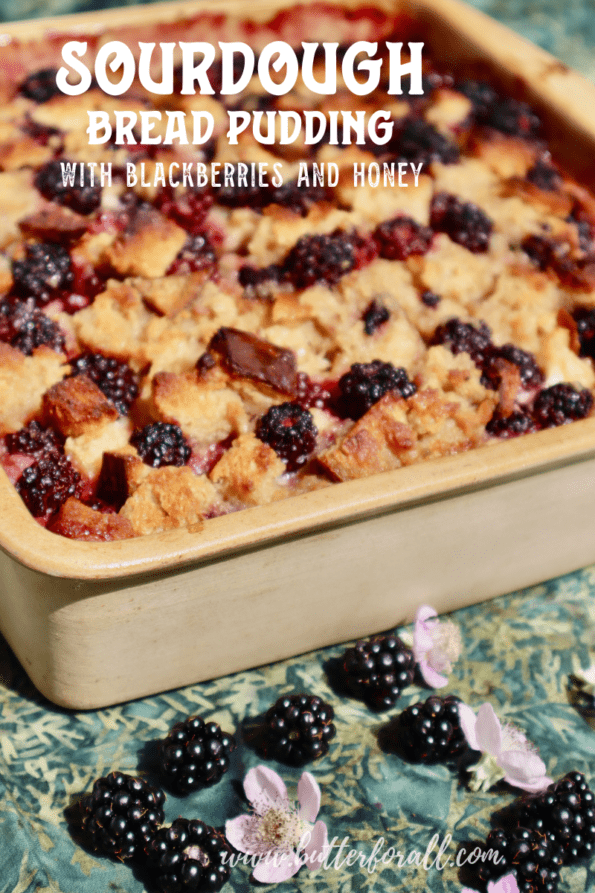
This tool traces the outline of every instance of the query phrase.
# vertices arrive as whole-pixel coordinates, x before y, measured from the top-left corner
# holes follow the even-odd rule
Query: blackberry
[[[367,307],[362,317],[364,324],[364,331],[366,335],[372,335],[390,318],[390,314],[387,308],[374,298]]]
[[[513,437],[538,430],[531,415],[521,410],[518,410],[505,417],[496,411],[486,426],[486,432],[494,437],[505,438]]]
[[[526,178],[532,184],[545,191],[555,191],[561,186],[562,180],[556,168],[544,158],[539,158],[527,173]]]
[[[16,488],[27,507],[34,516],[39,518],[48,516],[59,510],[62,504],[71,496],[79,496],[81,480],[80,475],[73,467],[65,455],[53,452],[40,455],[31,465],[24,469],[16,484]]]
[[[423,226],[407,216],[399,216],[378,225],[375,230],[373,236],[378,246],[379,256],[391,260],[404,260],[412,255],[423,255],[428,251],[433,237],[433,231],[428,227]]]
[[[127,363],[119,361],[112,357],[107,357],[100,353],[85,353],[70,361],[72,376],[83,374],[92,380],[116,407],[121,415],[126,415],[139,393],[137,377]]]
[[[68,251],[59,244],[51,243],[32,243],[25,246],[25,260],[13,261],[12,270],[14,284],[13,288],[16,293],[25,297],[33,296],[40,305],[48,303],[58,290],[67,289],[74,282],[74,274],[71,268],[71,260]]]
[[[233,851],[222,834],[200,821],[178,818],[168,827],[160,827],[151,838],[146,847],[147,860],[152,870],[151,879],[157,889],[163,893],[182,893],[187,890],[196,893],[215,893],[221,889],[228,879],[231,873],[229,861]]]
[[[34,299],[30,298],[26,301],[15,301],[4,297],[0,302],[0,341],[6,342],[30,356],[37,347],[46,346],[57,352],[62,352],[65,346],[65,340],[59,326],[35,306]]]
[[[481,864],[477,863],[477,877],[484,882],[500,877],[511,872],[515,874],[520,893],[555,893],[559,879],[559,863],[552,851],[544,835],[528,828],[518,827],[511,830],[497,829],[491,831],[487,838],[484,850],[488,858]]]
[[[214,249],[207,235],[203,232],[189,236],[186,243],[182,248],[172,263],[168,271],[171,274],[182,272],[187,273],[196,272],[210,267],[216,262],[216,257]]]
[[[445,164],[453,164],[457,162],[460,154],[457,145],[445,137],[430,124],[422,119],[415,117],[408,117],[402,122],[395,124],[395,134],[389,144],[389,149],[394,152],[396,157],[412,163],[427,165],[433,162],[439,162]]]
[[[302,236],[289,252],[282,265],[282,274],[296,289],[304,289],[318,282],[325,282],[330,285],[335,284],[344,275],[352,270],[355,264],[354,242],[347,233],[336,229],[331,235],[318,234]]]
[[[461,700],[455,696],[440,697],[433,695],[424,702],[419,702],[411,706],[401,713],[397,720],[396,730],[397,744],[407,758],[413,762],[434,763],[456,760],[468,747],[461,727],[458,706]]]
[[[521,799],[518,809],[518,823],[546,837],[551,848],[561,864],[572,864],[591,857],[595,852],[595,796],[588,786],[584,776],[578,772],[570,772],[563,778],[549,786],[544,792]]]
[[[160,767],[166,779],[180,792],[185,794],[200,787],[214,784],[220,780],[229,767],[229,756],[236,746],[235,737],[222,731],[218,724],[211,722],[207,723],[199,716],[193,716],[174,725],[160,746]]]
[[[297,186],[297,180],[286,181],[277,187],[270,187],[263,191],[267,203],[274,203],[305,217],[312,205],[328,198],[328,192],[326,188],[312,182],[312,171],[308,171],[308,184]]]
[[[171,219],[183,228],[191,235],[201,236],[205,239],[204,230],[204,221],[214,200],[211,192],[198,189],[188,189],[180,195],[176,195],[171,187],[167,187],[155,198],[155,205],[163,214]]]
[[[420,299],[424,305],[430,308],[435,308],[439,304],[441,300],[441,296],[429,290],[426,290],[421,294]]]
[[[185,465],[191,454],[190,448],[182,431],[177,425],[160,422],[156,422],[147,425],[143,428],[133,432],[130,441],[136,448],[139,454],[145,463],[155,468],[167,465],[177,466],[179,467]]]
[[[595,359],[595,308],[578,307],[573,311],[572,316],[576,324],[576,329],[580,347],[579,354],[582,357],[590,357]]]
[[[364,414],[388,392],[395,391],[405,400],[415,394],[417,389],[414,383],[410,381],[405,370],[401,367],[394,367],[391,363],[375,360],[370,363],[356,363],[351,366],[349,371],[340,378],[338,383],[342,413],[354,420],[361,418]]]
[[[36,71],[27,76],[21,83],[19,87],[19,93],[39,104],[43,104],[54,96],[62,94],[56,83],[57,68],[48,68]]]
[[[489,85],[481,82],[471,81],[466,81],[457,85],[457,89],[469,98],[473,105],[473,117],[476,123],[513,136],[531,137],[537,135],[541,126],[541,121],[527,103],[511,98],[503,98]]]
[[[545,389],[540,392],[533,405],[533,418],[538,425],[543,428],[555,427],[587,417],[591,411],[593,404],[593,396],[587,388],[578,390],[572,385],[568,383],[560,383]]]
[[[165,797],[162,791],[151,786],[144,780],[119,772],[112,772],[108,776],[95,780],[91,794],[86,800],[83,827],[90,835],[94,848],[102,854],[114,857],[124,861],[140,855],[151,836],[163,822],[164,816],[163,805]]]
[[[556,244],[550,239],[536,235],[529,235],[524,238],[521,243],[521,247],[531,260],[538,268],[542,272],[551,266],[555,266],[556,260]]]
[[[36,456],[59,454],[63,452],[62,444],[53,428],[44,428],[36,421],[31,421],[28,425],[16,432],[7,435],[5,439],[6,446],[10,454],[19,453]]]
[[[540,386],[544,380],[544,375],[537,362],[533,354],[509,343],[495,349],[495,353],[498,357],[503,359],[519,368],[520,376],[523,387],[528,388],[534,388]]]
[[[465,323],[457,318],[453,318],[438,326],[431,341],[433,345],[445,345],[456,355],[462,352],[468,353],[477,367],[483,369],[493,356],[494,348],[491,339],[491,330],[482,320],[477,327],[469,323]]]
[[[273,406],[258,420],[255,431],[256,435],[260,440],[269,445],[286,464],[288,471],[293,471],[303,465],[316,446],[317,430],[310,412],[297,403],[286,402],[279,405]]]
[[[67,162],[57,160],[53,160],[48,162],[40,168],[35,177],[35,186],[45,198],[67,207],[78,213],[85,215],[90,214],[99,208],[101,201],[101,186],[96,181],[94,186],[87,182],[82,186],[75,181],[72,185],[64,184],[61,166]]]
[[[415,662],[412,650],[405,645],[397,635],[380,635],[365,641],[358,641],[355,646],[347,649],[343,657],[343,667],[349,688],[355,696],[362,699],[373,709],[388,709],[396,703],[403,689],[413,682]]]
[[[480,207],[471,202],[461,202],[456,196],[442,192],[435,195],[432,201],[430,223],[433,230],[447,234],[451,240],[474,253],[481,253],[488,251],[493,225],[491,220]]]
[[[265,718],[265,739],[266,753],[282,762],[299,765],[322,756],[328,751],[329,742],[335,737],[336,729],[332,722],[334,715],[333,707],[318,697],[301,694],[281,697],[267,712]]]

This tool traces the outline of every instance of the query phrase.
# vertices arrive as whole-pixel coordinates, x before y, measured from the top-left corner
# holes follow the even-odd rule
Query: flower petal
[[[328,834],[326,824],[322,821],[318,821],[314,826],[310,834],[309,841],[304,847],[305,862],[310,870],[318,870],[327,855],[328,845]]]
[[[505,875],[495,882],[488,882],[488,888],[487,886],[488,893],[519,893],[518,883],[514,874],[510,873],[510,874]]]
[[[476,732],[477,742],[481,751],[497,756],[500,754],[502,743],[502,731],[500,722],[493,709],[489,703],[485,702],[478,710],[476,728]]]
[[[262,810],[273,806],[278,807],[289,803],[286,786],[280,776],[267,766],[260,765],[249,770],[244,780],[244,791],[247,798],[257,811],[262,812]]]
[[[422,605],[417,609],[415,620],[415,624],[425,624],[427,620],[438,617],[436,610],[432,607],[428,605]]]
[[[270,851],[267,858],[262,859],[255,868],[252,875],[255,880],[264,883],[279,883],[288,879],[296,874],[299,870],[303,863],[301,859],[295,852]]]
[[[501,754],[499,762],[505,772],[505,781],[510,785],[529,792],[535,792],[545,790],[553,780],[545,775],[546,767],[537,754],[511,750]]]
[[[424,659],[419,659],[418,664],[420,671],[425,683],[432,688],[442,688],[448,685],[448,677],[440,674]]]
[[[320,788],[312,774],[304,771],[298,783],[297,789],[299,808],[298,813],[300,818],[308,822],[315,822],[317,816],[320,808],[321,796]]]
[[[458,708],[461,727],[468,744],[472,750],[480,751],[479,743],[477,742],[476,729],[477,718],[473,710],[467,704],[460,703]]]
[[[226,821],[225,828],[225,835],[230,844],[238,851],[252,855],[259,851],[250,846],[248,842],[252,830],[259,820],[255,817],[250,815],[241,815],[234,819]]]

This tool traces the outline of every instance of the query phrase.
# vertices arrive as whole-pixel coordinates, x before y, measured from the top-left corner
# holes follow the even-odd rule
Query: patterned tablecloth
[[[126,866],[91,854],[73,841],[63,812],[73,797],[90,787],[93,779],[116,769],[131,773],[150,769],[156,741],[177,721],[197,712],[241,734],[247,720],[263,711],[282,693],[304,691],[320,695],[335,705],[337,735],[327,756],[310,766],[322,790],[321,814],[332,837],[345,838],[363,854],[370,854],[380,838],[403,853],[424,852],[434,834],[453,836],[446,855],[454,856],[458,842],[485,838],[491,813],[513,799],[513,791],[503,783],[488,793],[473,793],[445,766],[414,766],[380,748],[379,733],[392,714],[373,714],[357,701],[346,699],[333,691],[327,673],[328,661],[343,651],[335,647],[271,666],[97,712],[73,713],[52,706],[36,693],[6,646],[0,646],[0,893],[107,893],[142,893],[143,879]],[[574,769],[584,772],[592,787],[595,783],[595,728],[571,706],[566,687],[574,656],[585,667],[595,659],[595,567],[455,614],[453,619],[461,626],[465,649],[447,688],[476,708],[487,699],[503,720],[515,723],[538,747],[554,779]],[[563,4],[556,0],[473,0],[473,4],[508,24],[595,79],[595,9],[592,0]],[[394,861],[371,872],[361,867],[333,867],[313,874],[305,869],[280,888],[309,891],[407,890],[458,891],[462,887],[455,869],[399,868]],[[238,785],[248,768],[262,760],[245,744],[234,753],[231,771],[214,787],[183,799],[167,796],[166,821],[182,816],[199,817],[216,827],[244,810]],[[120,5],[126,0],[0,0],[0,19],[7,20]],[[561,891],[595,891],[595,861],[589,866],[562,870]],[[238,893],[251,889],[248,867],[236,866],[229,887]],[[429,694],[414,685],[405,691],[395,712]],[[292,788],[301,773],[271,762]]]

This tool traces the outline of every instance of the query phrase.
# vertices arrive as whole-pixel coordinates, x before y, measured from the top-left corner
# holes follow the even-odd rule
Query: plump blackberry
[[[411,706],[401,713],[397,720],[396,733],[398,737],[397,744],[407,758],[413,762],[434,763],[456,760],[468,747],[461,727],[458,706],[461,700],[455,696],[440,697],[433,695],[424,702],[419,702]]]
[[[456,355],[462,352],[468,353],[477,367],[482,369],[493,356],[494,349],[491,339],[491,331],[485,322],[481,321],[477,327],[469,323],[465,323],[456,317],[451,319],[437,327],[431,341],[433,345],[445,345]]]
[[[78,375],[83,374],[92,380],[116,407],[121,415],[126,415],[138,394],[138,383],[136,375],[127,363],[119,361],[112,357],[107,357],[100,353],[85,353],[70,361],[72,375]]]
[[[195,272],[211,267],[216,262],[216,257],[214,249],[206,233],[202,232],[189,236],[186,243],[182,248],[170,267],[168,272],[171,274],[182,272],[186,273]]]
[[[533,110],[525,103],[512,98],[503,98],[488,84],[469,80],[458,84],[456,88],[470,99],[473,105],[473,117],[476,123],[483,126],[487,126],[506,134],[527,137],[532,137],[538,134],[541,126],[540,120]]]
[[[57,68],[47,68],[39,70],[28,75],[21,83],[19,87],[19,93],[39,104],[43,104],[56,95],[61,95],[61,92],[56,83]]]
[[[588,786],[584,776],[578,772],[571,772],[558,781],[553,783],[542,793],[522,798],[518,807],[517,820],[519,824],[545,836],[553,853],[561,864],[571,864],[588,859],[595,853],[595,796]]]
[[[71,261],[69,253],[63,246],[53,243],[32,243],[25,246],[25,259],[12,262],[12,271],[14,283],[13,288],[16,293],[25,297],[34,297],[38,305],[43,305],[49,302],[57,291],[67,289],[74,282],[74,274],[71,268]]]
[[[538,430],[531,415],[521,410],[518,410],[505,417],[496,411],[486,426],[486,432],[495,437],[506,439]]]
[[[147,860],[151,869],[151,879],[157,890],[167,893],[182,893],[187,890],[196,893],[215,893],[220,890],[229,878],[231,871],[229,860],[233,852],[223,835],[201,821],[178,818],[168,827],[162,827],[153,834],[146,847]]]
[[[163,214],[171,219],[183,228],[191,235],[204,235],[204,222],[208,212],[214,202],[213,192],[197,188],[185,190],[182,194],[178,194],[168,185],[156,197],[154,203]]]
[[[200,716],[193,716],[173,726],[165,739],[160,743],[160,767],[165,778],[180,792],[184,794],[202,787],[214,784],[220,780],[229,767],[229,757],[236,746],[234,736],[222,731],[218,724],[211,722],[206,723]]]
[[[0,301],[0,340],[10,344],[25,354],[30,356],[37,347],[46,346],[57,352],[63,352],[65,345],[65,340],[59,325],[53,321],[35,306],[34,298],[23,301],[15,301],[5,298]]]
[[[163,806],[166,795],[160,790],[152,787],[143,779],[134,777],[120,772],[112,772],[108,776],[95,780],[91,794],[86,800],[83,827],[89,833],[94,847],[99,853],[117,858],[124,861],[140,855],[152,835],[162,823],[164,818]]]
[[[595,358],[595,308],[583,307],[579,306],[572,311],[572,316],[576,324],[576,328],[580,346],[579,353],[581,357],[590,357]]]
[[[374,298],[367,307],[363,315],[364,331],[366,335],[372,335],[390,318],[390,314],[387,308]]]
[[[495,829],[488,835],[485,846],[486,854],[491,850],[498,863],[489,858],[475,866],[478,879],[483,882],[495,879],[509,873],[515,874],[520,893],[556,893],[559,879],[559,865],[544,835],[528,828],[518,827],[511,830]]]
[[[35,185],[44,197],[83,215],[90,214],[99,208],[101,201],[101,186],[96,180],[93,186],[88,181],[82,186],[76,180],[72,186],[68,184],[64,185],[62,174],[62,162],[58,160],[51,160],[40,168],[35,178]]]
[[[472,202],[461,202],[456,196],[442,192],[434,196],[431,207],[431,216],[430,223],[433,230],[447,234],[451,240],[474,253],[481,253],[488,250],[493,224],[491,220],[484,211]]]
[[[316,439],[318,432],[310,412],[297,403],[287,402],[273,406],[258,420],[255,431],[256,435],[260,440],[269,445],[286,464],[289,471],[293,471],[303,465],[316,446]]]
[[[190,448],[182,431],[177,425],[160,422],[156,422],[147,425],[143,428],[134,432],[131,437],[130,441],[136,448],[139,454],[145,463],[155,468],[168,465],[179,467],[185,465],[191,454]]]
[[[263,208],[271,204],[278,204],[291,211],[305,216],[312,205],[327,198],[328,193],[326,188],[313,182],[312,175],[308,178],[311,182],[297,186],[297,180],[284,181],[280,186],[267,185],[261,186],[251,183],[250,172],[247,176],[247,185],[238,185],[242,182],[238,175],[238,170],[236,165],[232,184],[220,187],[217,192],[217,202],[230,207],[242,207]]]
[[[403,260],[412,255],[423,255],[428,251],[433,237],[433,232],[430,228],[419,224],[411,218],[404,216],[398,216],[378,225],[375,230],[373,236],[378,246],[379,255],[384,258],[392,260]]]
[[[271,264],[262,268],[258,268],[248,265],[241,266],[238,272],[238,279],[241,286],[245,289],[246,297],[262,300],[268,300],[272,298],[276,287],[278,287],[282,272],[279,264]]]
[[[63,452],[62,443],[53,429],[43,427],[36,421],[31,421],[28,425],[16,432],[7,435],[5,439],[6,446],[10,454],[19,453],[36,456],[59,454]]]
[[[299,765],[322,756],[328,751],[329,743],[336,734],[336,729],[332,722],[334,715],[333,707],[316,696],[298,694],[282,697],[267,711],[265,719],[265,743],[267,755],[291,765]]]
[[[559,383],[543,390],[538,395],[533,406],[533,418],[540,427],[545,428],[558,426],[587,417],[590,413],[593,406],[593,396],[587,388],[578,390],[573,385],[566,383]]]
[[[348,685],[352,693],[363,700],[373,709],[384,710],[394,706],[404,688],[412,683],[414,675],[415,661],[412,650],[405,645],[396,635],[380,635],[365,641],[358,641],[355,646],[347,649],[343,657],[343,667]]]
[[[282,265],[282,272],[285,279],[298,289],[304,289],[318,282],[325,282],[331,285],[336,283],[344,275],[352,270],[355,264],[355,257],[353,241],[347,233],[336,229],[331,235],[319,234],[302,236],[289,252]]]
[[[47,517],[57,511],[69,497],[80,495],[81,479],[79,473],[75,470],[66,456],[60,453],[41,454],[31,465],[24,469],[16,484],[16,488],[30,512],[36,517],[41,518]]]
[[[419,117],[409,117],[395,126],[395,134],[389,144],[390,150],[394,152],[396,157],[417,164],[421,163],[426,166],[433,162],[439,162],[445,164],[453,164],[457,162],[460,154],[457,145],[446,138],[429,123]]]
[[[389,391],[396,391],[404,400],[415,394],[417,389],[414,383],[410,381],[405,370],[401,367],[394,367],[391,363],[375,360],[370,363],[357,363],[352,365],[349,371],[339,378],[338,386],[341,396],[340,402],[343,413],[355,420],[360,418]]]
[[[526,179],[532,184],[545,191],[555,191],[562,185],[562,180],[557,170],[547,159],[539,158],[526,174]]]

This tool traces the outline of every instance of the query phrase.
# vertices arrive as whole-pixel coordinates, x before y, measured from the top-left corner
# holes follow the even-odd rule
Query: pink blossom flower
[[[464,704],[459,704],[459,712],[462,730],[469,745],[473,750],[482,751],[482,756],[478,763],[469,770],[472,776],[470,787],[473,791],[487,790],[503,778],[508,784],[530,792],[540,791],[548,786],[553,781],[545,775],[546,767],[533,746],[522,732],[512,725],[500,723],[490,703],[484,703],[479,709],[477,717],[470,707]]]
[[[298,804],[290,802],[285,784],[278,774],[263,764],[248,771],[244,781],[244,791],[252,807],[252,813],[227,821],[225,831],[227,839],[236,850],[257,858],[253,874],[255,880],[266,883],[276,883],[292,878],[305,863],[312,871],[318,868],[325,857],[328,846],[327,828],[324,822],[316,820],[320,807],[321,796],[319,787],[313,776],[307,772],[303,773],[297,786]]]
[[[487,893],[519,893],[519,890],[515,875],[511,873],[503,876],[498,880],[494,882],[488,882],[487,889]],[[479,892],[468,888],[463,888],[460,893],[477,893]]]
[[[462,648],[460,629],[452,621],[440,621],[435,610],[427,605],[423,605],[417,610],[413,634],[413,652],[423,678],[427,685],[433,688],[440,688],[448,685],[448,675],[451,671],[453,663],[459,658]]]

